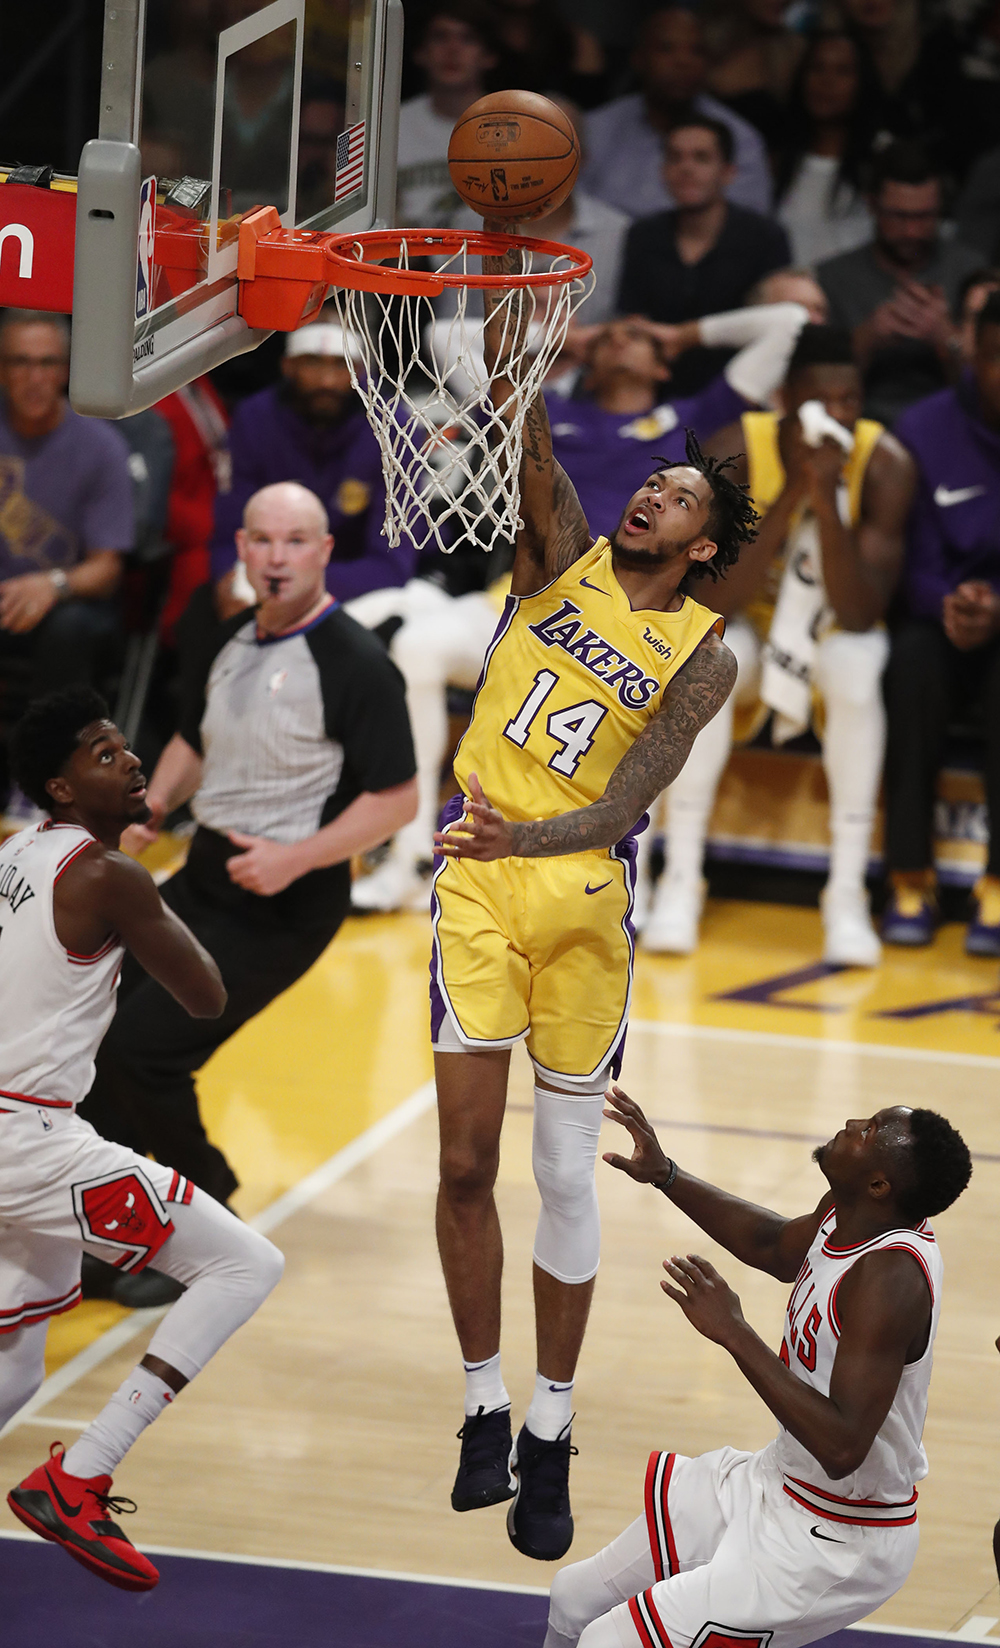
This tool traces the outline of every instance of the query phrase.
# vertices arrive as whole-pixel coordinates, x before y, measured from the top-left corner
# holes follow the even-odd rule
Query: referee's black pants
[[[310,875],[297,884],[294,902],[282,894],[271,900],[236,889],[224,874],[224,859],[237,850],[226,844],[223,849],[196,855],[160,889],[165,902],[185,922],[217,962],[228,993],[227,1007],[218,1019],[194,1019],[128,955],[124,964],[117,1013],[99,1051],[95,1082],[79,1113],[103,1136],[173,1168],[220,1201],[226,1201],[240,1183],[222,1151],[208,1140],[199,1112],[194,1074],[219,1046],[306,972],[326,949],[343,920],[350,900],[350,876],[347,864],[319,873],[322,894],[308,905]],[[195,842],[203,844],[212,834],[200,830]]]
[[[933,864],[933,817],[936,782],[943,758],[948,723],[957,711],[977,703],[984,711],[985,752],[984,775],[989,833],[988,874],[1000,876],[1000,637],[973,651],[961,651],[948,640],[940,623],[909,618],[894,629],[885,680],[888,728],[885,775],[887,868],[892,871],[928,870]]]

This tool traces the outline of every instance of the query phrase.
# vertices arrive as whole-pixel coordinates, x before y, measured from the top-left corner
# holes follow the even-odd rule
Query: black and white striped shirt
[[[198,824],[221,835],[232,829],[283,843],[299,842],[342,813],[360,793],[384,791],[412,778],[415,766],[403,681],[378,638],[367,632],[334,603],[310,622],[280,637],[259,637],[254,615],[240,614],[222,628],[218,649],[189,689],[180,724],[181,735],[204,759],[203,779],[191,807]]]

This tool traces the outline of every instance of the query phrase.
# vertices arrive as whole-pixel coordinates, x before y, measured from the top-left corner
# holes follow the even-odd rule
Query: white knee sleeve
[[[0,1429],[8,1423],[41,1386],[45,1377],[44,1355],[47,1333],[48,1321],[21,1328],[11,1334],[0,1336]]]
[[[602,1095],[568,1097],[535,1085],[532,1167],[542,1202],[533,1255],[536,1265],[564,1283],[577,1284],[590,1280],[598,1269],[600,1245],[600,1220],[594,1176],[604,1099]]]
[[[171,1207],[175,1230],[158,1254],[155,1267],[185,1284],[187,1291],[171,1308],[150,1342],[148,1353],[159,1357],[191,1380],[231,1335],[255,1312],[282,1276],[285,1260],[279,1249],[197,1188],[189,1206]]]

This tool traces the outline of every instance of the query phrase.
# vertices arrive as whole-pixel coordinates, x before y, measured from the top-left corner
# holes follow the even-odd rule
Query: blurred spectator
[[[1000,955],[1000,294],[993,292],[978,316],[972,371],[959,384],[913,406],[900,420],[897,433],[916,461],[919,484],[909,522],[906,559],[886,681],[888,714],[886,858],[892,890],[883,921],[883,936],[890,943],[920,945],[931,941],[937,921],[932,835],[935,782],[942,762],[948,722],[957,711],[979,710],[985,735],[985,784],[990,837],[986,873],[977,884],[965,948],[972,954]]]
[[[0,664],[22,659],[30,669],[30,696],[37,696],[57,687],[95,679],[101,652],[118,633],[117,611],[112,599],[121,578],[122,554],[133,546],[134,511],[128,447],[119,432],[101,421],[76,415],[68,406],[69,328],[62,316],[9,309],[0,321]]]
[[[642,314],[657,322],[678,323],[740,306],[750,288],[767,273],[790,263],[788,245],[783,229],[767,217],[727,201],[725,189],[733,174],[731,133],[725,125],[706,117],[694,117],[668,131],[663,171],[678,206],[635,222],[628,235],[618,306],[623,313]],[[720,370],[725,357],[708,350],[693,352],[679,364],[675,385],[682,394],[698,389]]]
[[[335,194],[337,141],[345,125],[344,88],[333,81],[306,78],[302,86],[299,131],[296,206],[296,218],[301,224],[333,204]]]
[[[788,234],[795,262],[812,266],[823,260],[865,244],[871,239],[874,223],[864,193],[866,164],[870,161],[880,125],[881,92],[869,57],[849,35],[830,31],[812,36],[792,87],[777,167],[778,217]]]
[[[825,709],[820,738],[830,797],[830,870],[821,902],[825,961],[871,967],[879,959],[879,945],[869,914],[865,880],[882,766],[885,718],[880,685],[889,645],[881,623],[898,578],[913,481],[913,463],[895,438],[861,415],[861,381],[846,331],[808,326],[801,334],[783,387],[783,413],[753,412],[712,438],[709,449],[719,458],[738,454],[733,477],[747,483],[762,520],[757,538],[712,591],[713,602],[727,618],[727,644],[737,657],[739,672],[733,696],[696,740],[682,773],[667,792],[667,861],[642,938],[646,949],[687,953],[695,947],[704,893],[702,859],[711,810],[733,739],[734,710],[741,713],[740,737],[749,737],[772,715],[772,741],[779,744],[807,730],[818,698]],[[815,431],[818,445],[807,444],[799,409],[818,401],[827,431]]]
[[[995,148],[982,155],[973,166],[959,197],[955,207],[956,230],[962,241],[979,252],[987,259],[995,257],[1000,249],[1000,148]],[[1000,102],[1000,87],[996,93]]]
[[[662,169],[664,135],[682,119],[694,114],[723,122],[733,135],[735,168],[725,190],[729,201],[762,212],[770,211],[772,195],[771,175],[762,137],[754,128],[705,91],[709,62],[701,23],[692,11],[671,5],[649,15],[638,38],[632,60],[641,91],[617,99],[591,113],[586,124],[587,159],[582,176],[583,188],[638,218],[661,212],[675,204]]]
[[[594,34],[568,19],[556,0],[492,0],[503,55],[501,72],[502,84],[550,95],[555,91],[572,98],[581,108],[592,108],[607,96],[608,82],[603,48]]]
[[[625,498],[648,478],[650,467],[662,458],[683,460],[686,427],[703,437],[749,405],[765,401],[780,381],[805,312],[796,305],[786,304],[713,317],[681,327],[658,327],[634,317],[594,329],[578,393],[569,399],[549,389],[546,393],[555,456],[575,486],[593,536],[614,532]],[[427,581],[414,580],[402,590],[377,593],[350,604],[350,615],[371,627],[396,614],[405,620],[390,640],[390,654],[405,678],[417,763],[420,801],[416,819],[398,833],[384,862],[352,889],[352,903],[365,911],[427,906],[434,826],[447,736],[447,686],[474,687],[510,586],[508,578],[496,581],[487,591],[451,599]],[[676,357],[699,340],[704,331],[711,340],[740,348],[724,372],[698,396],[679,400],[663,399]]]
[[[707,19],[706,36],[713,65],[709,81],[712,92],[759,130],[773,149],[781,135],[784,108],[804,47],[803,38],[785,24],[786,0],[724,0]]]
[[[866,411],[891,424],[909,404],[946,384],[952,333],[951,313],[962,279],[982,261],[977,253],[961,243],[941,239],[942,185],[924,150],[917,143],[894,143],[876,161],[872,199],[875,222],[875,238],[866,245],[820,264],[816,274],[828,297],[832,323],[849,328],[865,375]]]
[[[415,569],[416,553],[408,540],[391,550],[382,534],[385,495],[379,447],[351,385],[341,327],[322,321],[288,334],[281,383],[243,401],[233,417],[229,440],[232,468],[231,490],[217,497],[211,559],[213,580],[224,581],[221,593],[225,605],[237,559],[236,537],[248,499],[262,487],[278,481],[298,481],[320,497],[328,513],[335,546],[325,574],[328,591],[342,601],[390,585],[403,584]]]
[[[836,0],[831,17],[856,33],[869,54],[884,93],[890,97],[898,97],[917,63],[921,46],[921,18],[918,0]]]
[[[486,78],[499,62],[494,20],[483,0],[435,0],[423,17],[414,59],[424,72],[426,91],[400,105],[397,188],[397,224],[408,227],[450,227],[462,205],[452,186],[447,166],[447,151],[453,128],[462,113],[487,92]]]
[[[146,63],[143,76],[141,143],[143,173],[174,178],[186,174],[203,178],[211,177],[218,24],[215,7],[204,0],[174,0],[160,11],[160,20],[167,22],[172,39],[166,50],[156,52]]]
[[[210,578],[210,546],[213,536],[215,499],[230,490],[231,468],[227,437],[228,420],[223,405],[207,377],[198,378],[156,404],[155,410],[168,425],[173,437],[175,457],[164,531],[171,555],[166,601],[160,617],[160,629],[164,640],[171,643],[175,626],[195,590]]]
[[[985,267],[974,271],[963,282],[959,290],[958,303],[955,315],[954,364],[958,371],[972,365],[976,351],[976,330],[979,317],[990,295],[1000,289],[1000,268]]]
[[[755,284],[747,294],[746,303],[750,305],[772,304],[795,301],[805,309],[810,323],[821,325],[828,323],[829,311],[826,295],[811,270],[798,268],[787,268],[774,271]]]

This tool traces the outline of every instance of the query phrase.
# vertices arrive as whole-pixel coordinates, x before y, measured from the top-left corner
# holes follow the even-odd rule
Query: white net
[[[446,552],[471,541],[484,548],[513,539],[521,523],[519,477],[525,414],[563,349],[571,317],[593,288],[593,273],[550,284],[504,290],[494,311],[509,397],[494,407],[483,352],[482,291],[463,284],[446,291],[455,311],[440,319],[435,297],[363,292],[338,287],[333,294],[339,316],[358,353],[350,362],[352,377],[380,446],[387,494],[385,532],[393,548],[407,535],[420,549],[434,545]],[[481,258],[464,239],[458,249],[433,261],[437,272],[480,274]],[[523,274],[571,269],[574,259],[541,257],[532,269],[533,251],[523,250]],[[410,258],[425,255],[402,240],[397,267],[408,268]]]

